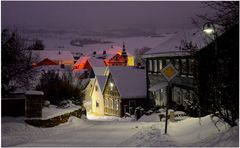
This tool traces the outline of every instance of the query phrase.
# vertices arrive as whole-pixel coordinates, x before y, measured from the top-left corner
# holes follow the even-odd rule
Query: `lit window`
[[[118,105],[119,101],[120,100],[116,100],[116,110],[118,110],[119,104]]]
[[[113,110],[114,106],[114,102],[112,98],[111,100],[111,104],[113,106],[111,106]]]

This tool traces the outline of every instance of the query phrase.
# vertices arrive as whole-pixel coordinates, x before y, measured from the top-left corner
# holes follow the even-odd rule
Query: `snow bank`
[[[70,117],[68,121],[68,122],[61,124],[58,126],[50,128],[42,128],[34,127],[25,123],[24,120],[26,118],[22,117],[15,118],[13,117],[3,117],[2,120],[1,131],[2,129],[2,146],[6,147],[7,146],[13,146],[24,143],[31,142],[34,140],[48,137],[65,133],[67,131],[69,132],[73,130],[77,127],[78,129],[85,128],[92,125],[88,123],[88,122],[78,118],[74,117]]]
[[[87,113],[87,118],[88,120],[99,121],[135,121],[135,119],[136,121],[135,116],[127,117],[119,118],[121,117],[111,116],[99,116],[89,113]]]
[[[48,119],[58,116],[68,113],[72,112],[73,111],[77,110],[81,108],[82,107],[77,105],[71,104],[70,107],[66,108],[56,108],[56,106],[55,105],[51,105],[48,107],[43,107],[42,112],[42,118],[40,119]]]
[[[218,118],[216,117],[211,118],[211,115],[206,116],[201,118],[190,118],[174,123],[175,122],[170,122],[168,132],[171,137],[175,138],[175,140],[179,143],[193,143],[204,139],[220,132],[226,131],[229,127],[229,126]]]
[[[219,134],[217,134],[211,137],[206,138],[203,140],[197,143],[196,144],[196,145],[204,147],[208,147],[212,146],[219,147],[239,147],[239,126],[237,126],[232,128],[231,128],[228,130]]]
[[[168,134],[164,134],[165,122],[160,122],[154,125],[149,128],[143,129],[128,140],[121,143],[120,146],[143,147],[156,147],[163,146],[167,147],[180,146],[185,146],[183,147],[189,146],[193,147],[198,146],[216,146],[220,147],[227,146],[239,146],[239,134],[238,132],[239,128],[238,126],[231,128],[225,123],[216,117],[211,118],[211,116],[209,115],[201,118],[188,118],[184,120],[177,122],[169,122],[168,129]],[[147,116],[143,116],[142,121],[147,120]],[[149,118],[156,117],[156,114],[151,116],[148,116]]]
[[[159,122],[160,121],[159,114],[160,113],[154,113],[150,115],[144,115],[137,121],[142,122]]]

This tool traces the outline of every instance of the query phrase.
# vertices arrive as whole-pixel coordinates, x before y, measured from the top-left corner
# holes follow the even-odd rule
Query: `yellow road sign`
[[[169,81],[173,79],[178,73],[178,72],[172,64],[171,63],[169,64],[161,70],[161,72],[165,78]]]

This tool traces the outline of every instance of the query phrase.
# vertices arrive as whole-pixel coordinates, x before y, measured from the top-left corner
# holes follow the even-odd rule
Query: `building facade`
[[[143,57],[146,61],[147,85],[147,95],[149,99],[149,105],[159,106],[161,107],[166,106],[167,98],[168,82],[162,74],[161,70],[170,63],[175,67],[178,72],[177,76],[171,80],[171,90],[169,95],[171,95],[171,100],[169,100],[169,104],[171,108],[179,110],[188,110],[189,104],[192,101],[195,94],[194,91],[194,76],[196,71],[195,66],[195,60],[191,55],[189,51],[183,50],[184,42],[190,43],[197,47],[197,49],[201,49],[207,45],[203,37],[203,35],[200,31],[192,30],[184,30],[181,32],[179,32],[173,35],[167,40],[156,47],[145,53]]]
[[[179,74],[172,80],[172,100],[170,100],[170,106],[186,106],[186,101],[192,97],[194,92],[193,91],[193,68],[194,59],[189,56],[157,56],[159,57],[150,58],[146,58],[147,83],[147,92],[148,96],[152,102],[155,106],[160,106],[162,107],[166,105],[167,95],[167,90],[168,84],[161,72],[162,69],[170,63],[175,67]]]
[[[136,107],[140,106],[143,107],[145,106],[146,98],[146,83],[145,78],[146,80],[145,72],[143,69],[139,69],[132,67],[122,67],[118,66],[120,67],[109,67],[109,73],[105,86],[103,93],[104,103],[104,115],[123,117],[126,113],[133,114]]]

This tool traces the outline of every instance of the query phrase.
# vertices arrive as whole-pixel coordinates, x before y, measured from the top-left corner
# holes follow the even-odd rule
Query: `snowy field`
[[[101,117],[101,121],[96,117],[91,117],[93,120],[83,119],[79,119],[75,117],[71,117],[68,122],[52,128],[38,128],[28,125],[23,122],[23,118],[14,118],[6,117],[2,118],[2,146],[21,146],[25,147],[30,146],[71,146],[75,147],[84,146],[96,147],[105,146],[126,146],[131,147],[142,146],[146,147],[153,146],[157,147],[160,146],[232,146],[238,147],[239,143],[239,132],[238,134],[239,127],[230,128],[225,123],[220,121],[216,123],[217,118],[212,118],[209,116],[204,117],[199,120],[199,118],[190,118],[177,122],[170,122],[168,128],[168,134],[164,135],[164,122],[157,121],[157,114],[153,114],[149,116],[141,118],[139,121],[128,121],[122,122],[118,120],[106,121]]]
[[[25,36],[30,39],[32,38],[32,39],[36,38],[40,40],[42,40],[46,50],[68,50],[72,52],[76,52],[86,54],[92,53],[94,51],[101,51],[109,49],[112,45],[122,47],[124,41],[125,43],[127,52],[131,53],[129,54],[134,54],[135,49],[139,49],[145,47],[147,47],[152,48],[157,46],[168,39],[173,35],[171,34],[164,34],[164,36],[158,37],[150,37],[152,36],[146,37],[144,36],[132,37],[114,38],[94,36],[80,36],[77,34],[53,34],[45,33],[47,34],[41,33],[43,34],[26,34]],[[84,45],[83,47],[73,46],[70,43],[72,39],[75,39],[79,37],[83,38],[100,39],[106,41],[110,41],[114,43],[104,44],[94,44]]]

